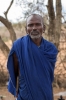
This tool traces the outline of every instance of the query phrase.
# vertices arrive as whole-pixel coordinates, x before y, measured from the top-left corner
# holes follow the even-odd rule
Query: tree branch
[[[16,40],[16,34],[12,26],[11,22],[10,22],[6,19],[1,16],[0,15],[0,20],[7,28],[10,34],[10,38],[12,41],[13,44],[14,40]]]
[[[12,0],[9,6],[5,12],[4,13],[6,19],[7,19],[7,15],[14,1],[15,0]]]
[[[0,48],[4,54],[6,58],[8,57],[10,49],[8,47],[3,41],[0,35]]]

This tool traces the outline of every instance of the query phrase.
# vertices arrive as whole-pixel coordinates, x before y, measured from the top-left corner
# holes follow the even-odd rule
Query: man
[[[44,39],[43,40],[42,34],[45,30],[45,28],[42,17],[40,15],[36,14],[32,14],[27,18],[26,25],[26,29],[27,35],[19,39],[14,42],[8,58],[7,66],[9,73],[10,76],[8,88],[9,92],[10,92],[15,96],[17,96],[17,100],[53,100],[53,96],[52,85],[54,73],[55,61],[56,63],[57,50],[55,46],[51,43]]]

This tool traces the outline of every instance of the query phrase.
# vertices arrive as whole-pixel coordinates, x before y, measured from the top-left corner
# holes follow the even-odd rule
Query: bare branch
[[[7,15],[14,1],[15,0],[12,0],[9,6],[5,12],[4,13],[6,19],[7,19]]]
[[[14,41],[15,39],[16,41],[16,34],[12,26],[11,22],[10,22],[6,19],[1,16],[0,15],[0,20],[7,28],[10,34],[10,38],[12,41],[13,43]]]
[[[4,54],[7,59],[10,49],[8,47],[3,41],[0,35],[0,48]]]

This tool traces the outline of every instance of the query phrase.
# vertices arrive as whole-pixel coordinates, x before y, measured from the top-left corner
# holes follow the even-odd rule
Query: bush
[[[8,74],[2,71],[0,71],[0,85],[3,86],[1,85],[6,85],[6,83],[8,80]]]

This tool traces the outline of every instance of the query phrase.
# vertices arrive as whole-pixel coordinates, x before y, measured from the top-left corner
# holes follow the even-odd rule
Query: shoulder
[[[55,46],[53,43],[45,39],[44,40],[45,44],[49,47],[49,46],[54,48]]]
[[[23,38],[22,36],[21,38],[20,38],[16,40],[15,40],[13,44],[15,44],[15,45],[20,43]]]
[[[49,51],[58,52],[58,50],[55,45],[51,42],[47,40],[44,39],[45,45],[46,45],[46,49]]]
[[[24,36],[18,39],[13,42],[13,45],[18,46],[20,46],[22,42],[23,42],[26,37],[27,39],[27,36]]]

